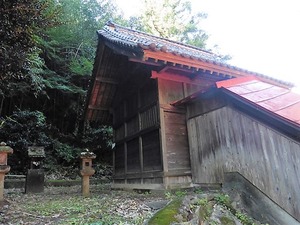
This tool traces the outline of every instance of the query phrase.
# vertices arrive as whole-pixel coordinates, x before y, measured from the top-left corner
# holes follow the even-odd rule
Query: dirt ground
[[[146,204],[157,201],[161,201],[165,199],[164,195],[160,193],[142,193],[123,191],[110,190],[109,185],[103,184],[99,185],[91,185],[91,195],[88,199],[81,196],[81,186],[63,187],[46,187],[44,193],[40,194],[24,194],[24,190],[20,189],[5,189],[5,200],[0,205],[0,225],[32,225],[61,224],[69,225],[72,224],[82,224],[99,225],[142,224],[154,214],[155,210]]]
[[[181,203],[178,209],[174,209],[175,215],[167,221],[180,225],[185,224],[233,224],[237,225],[246,224],[262,224],[249,217],[241,211],[232,208],[233,205],[238,205],[238,202],[232,202],[228,195],[219,191],[202,191],[201,189],[168,191],[164,192],[160,191],[144,192],[111,190],[110,184],[95,184],[91,186],[89,198],[82,197],[80,185],[65,187],[45,187],[44,193],[34,194],[25,194],[23,189],[5,189],[5,200],[0,203],[0,225],[107,225],[144,225],[147,220],[150,223],[164,217],[158,214],[166,212],[170,213],[168,206],[155,215],[155,213],[169,202],[175,199],[180,199]]]

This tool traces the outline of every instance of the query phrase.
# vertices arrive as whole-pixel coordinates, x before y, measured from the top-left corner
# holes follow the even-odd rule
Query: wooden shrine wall
[[[161,148],[160,149],[159,118],[157,86],[157,81],[148,77],[142,70],[141,73],[131,74],[129,79],[122,86],[118,88],[116,99],[114,103],[113,115],[114,139],[116,145],[114,153],[114,184],[117,188],[119,183],[123,187],[134,188],[135,184],[137,188],[148,187],[148,184],[154,184],[154,187],[161,187],[163,182]]]
[[[148,76],[146,71],[140,71],[127,77],[129,79],[117,88],[117,94],[114,101],[113,116],[114,137],[116,145],[114,153],[114,187],[143,188],[162,188],[185,187],[191,185],[191,170],[189,148],[187,133],[186,118],[186,112],[185,108],[179,108],[171,106],[171,103],[182,99],[213,83],[213,81],[201,80],[195,81],[189,78],[183,76],[175,75],[176,80],[172,80],[172,75],[163,73],[158,77]]]
[[[170,103],[180,100],[200,90],[205,85],[209,85],[210,83],[199,81],[196,83],[185,77],[181,81],[179,76],[174,75],[175,80],[172,80],[172,74],[161,74],[158,78],[159,100],[161,124],[161,130],[163,154],[163,163],[165,175],[165,187],[181,187],[191,185],[191,170],[189,148],[187,133],[186,118],[186,112],[185,108],[172,107]]]
[[[223,104],[216,100],[211,102],[210,106],[203,107],[199,102],[197,108],[194,104],[189,107],[189,117],[188,124],[189,140],[193,180],[196,183],[223,183],[224,172],[238,172],[245,177],[280,206],[300,222],[300,196],[299,192],[300,184],[300,143],[293,140],[281,133],[272,129],[266,125],[247,115],[229,106],[221,107]]]

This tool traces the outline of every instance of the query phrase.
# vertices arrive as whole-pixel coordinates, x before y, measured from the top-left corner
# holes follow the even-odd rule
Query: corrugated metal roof
[[[251,77],[247,79],[237,78],[230,80],[221,81],[216,83],[218,88],[223,88],[231,92],[266,111],[267,111],[276,115],[287,121],[291,122],[300,127],[300,95],[293,92],[289,89],[269,84],[252,77]]]

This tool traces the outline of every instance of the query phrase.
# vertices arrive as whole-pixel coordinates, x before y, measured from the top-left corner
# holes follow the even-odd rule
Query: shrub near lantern
[[[9,172],[10,171],[10,167],[11,166],[7,165],[7,155],[13,153],[13,149],[11,147],[7,146],[6,147],[6,143],[2,142],[0,144],[0,201],[3,201],[4,197],[3,198],[4,188],[4,180],[5,174]]]

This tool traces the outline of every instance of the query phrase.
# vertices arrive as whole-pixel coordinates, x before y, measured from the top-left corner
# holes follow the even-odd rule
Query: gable
[[[255,76],[274,84],[284,87],[289,86],[290,84],[269,78],[260,74],[248,71],[225,63],[216,55],[208,51],[192,46],[162,38],[120,26],[109,21],[102,29],[98,31],[98,44],[91,83],[88,95],[86,114],[85,118],[91,121],[95,121],[101,124],[111,124],[112,120],[111,109],[116,96],[116,91],[123,86],[130,77],[141,71],[145,75],[140,79],[149,79],[150,77],[154,79],[161,78],[167,74],[173,74],[165,79],[177,79],[174,74],[180,75],[181,77],[187,77],[190,83],[197,82],[198,78],[215,81],[226,80],[239,77]]]

